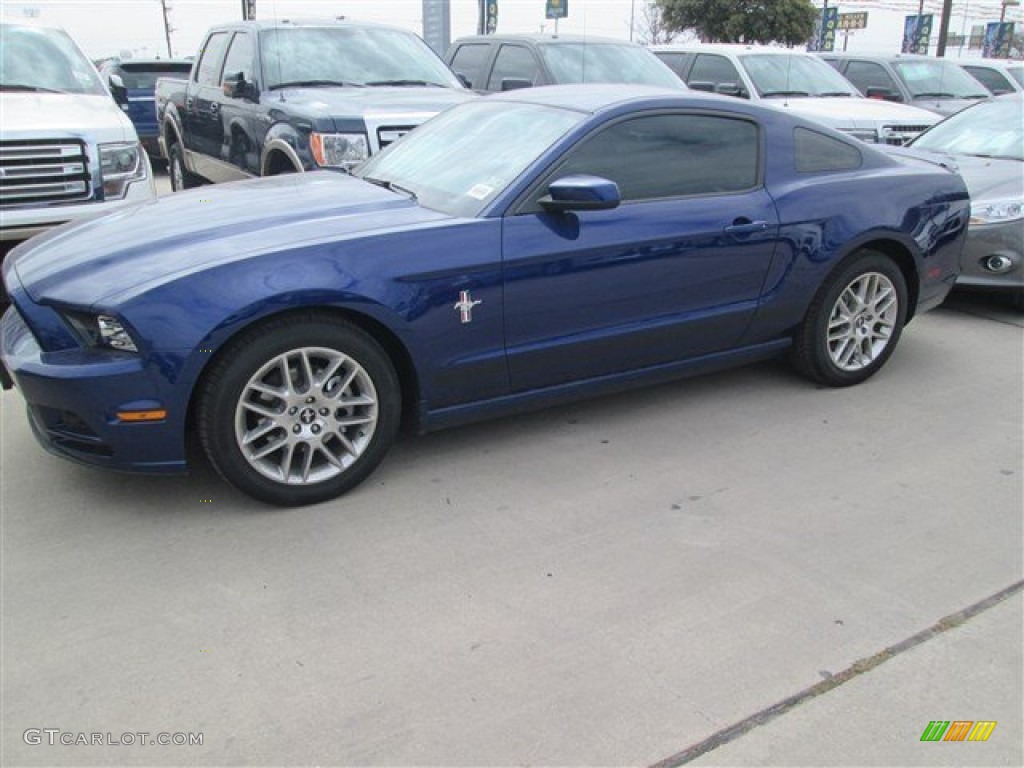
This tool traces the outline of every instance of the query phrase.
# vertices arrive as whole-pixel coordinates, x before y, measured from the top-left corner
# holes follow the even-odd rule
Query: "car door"
[[[220,74],[222,69],[223,57],[229,36],[229,32],[217,32],[210,35],[202,52],[199,65],[186,93],[185,113],[182,117],[186,149],[192,153],[191,162],[196,172],[212,181],[218,180],[216,161],[220,155],[223,133],[219,112],[222,93]]]
[[[901,87],[882,65],[871,61],[851,59],[846,62],[846,68],[842,73],[863,95],[875,98],[884,98],[889,101],[900,102],[904,101]]]
[[[535,53],[529,47],[513,44],[502,44],[497,53],[486,86],[487,92],[499,92],[524,87],[530,87],[547,83],[542,68]]]
[[[752,318],[774,252],[778,230],[777,210],[761,183],[763,161],[761,128],[749,118],[720,114],[669,112],[630,117],[604,126],[576,146],[533,187],[505,219],[503,233],[507,353],[512,389],[522,391],[647,367],[728,349],[737,343]],[[613,210],[547,214],[538,202],[551,181],[579,173],[611,179],[618,184],[623,202]]]
[[[220,114],[223,141],[218,154],[223,166],[219,180],[223,181],[259,175],[261,141],[257,134],[259,127],[259,108],[256,101],[259,95],[259,85],[255,65],[256,61],[254,35],[240,30],[232,38],[225,59],[222,88],[223,98]]]
[[[716,54],[698,53],[695,58],[693,65],[686,78],[687,85],[692,89],[726,94],[745,98],[749,98],[750,93],[743,78],[735,65],[727,57]]]

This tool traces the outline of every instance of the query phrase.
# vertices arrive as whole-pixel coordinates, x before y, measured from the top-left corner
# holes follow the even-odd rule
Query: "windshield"
[[[1024,66],[1007,66],[1006,69],[1007,74],[1015,80],[1020,85],[1024,86]]]
[[[813,56],[798,54],[789,55],[779,54],[752,54],[739,56],[759,95],[763,98],[794,96],[860,96],[854,87],[826,62]]]
[[[187,78],[191,70],[191,62],[157,62],[151,62],[139,63],[125,62],[120,65],[117,71],[120,75],[126,88],[152,90],[157,79],[161,77],[176,77]]]
[[[912,147],[956,154],[987,156],[1024,160],[1024,122],[1022,118],[1022,107],[1024,100],[1018,97],[996,99],[978,104],[955,114],[923,134],[913,143]]]
[[[897,74],[907,86],[913,98],[986,98],[991,95],[972,77],[959,66],[937,59],[894,61],[893,66]]]
[[[683,87],[679,78],[648,50],[636,46],[601,43],[573,43],[561,42],[538,46],[557,84],[583,83],[620,83],[641,84],[679,89]]]
[[[381,27],[294,27],[268,30],[261,35],[261,56],[268,89],[289,84],[315,83],[364,85],[371,84],[423,84],[457,88],[461,86],[444,64],[421,39],[405,31]]]
[[[2,24],[0,28],[0,90],[9,91],[13,90],[100,95],[107,94],[92,63],[78,49],[67,34],[60,30],[47,28]]]
[[[458,106],[441,113],[356,169],[354,175],[412,193],[423,206],[458,216],[475,216],[557,140],[585,118],[585,114],[565,109],[504,101],[481,100]]]

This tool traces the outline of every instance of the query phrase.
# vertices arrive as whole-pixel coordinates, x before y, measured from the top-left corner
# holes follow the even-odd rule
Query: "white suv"
[[[756,100],[772,106],[784,108],[870,143],[905,144],[941,119],[939,115],[906,105],[865,98],[845,79],[821,59],[805,52],[761,46],[719,44],[671,45],[652,46],[651,50],[691,88]]]
[[[56,225],[156,197],[150,164],[130,120],[112,98],[91,62],[64,31],[32,23],[0,21],[0,176],[0,259],[16,243]]]

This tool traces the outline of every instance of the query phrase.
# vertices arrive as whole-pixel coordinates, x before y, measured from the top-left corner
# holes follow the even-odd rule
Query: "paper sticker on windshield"
[[[468,195],[473,198],[479,200],[483,200],[492,194],[494,188],[485,184],[476,184],[468,191]]]

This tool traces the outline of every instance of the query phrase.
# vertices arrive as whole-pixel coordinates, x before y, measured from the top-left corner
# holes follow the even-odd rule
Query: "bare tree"
[[[643,5],[638,17],[634,19],[631,39],[643,45],[663,44],[675,41],[680,37],[680,32],[669,28],[663,20],[661,8],[654,0],[642,0]],[[684,32],[683,37],[688,36]]]

